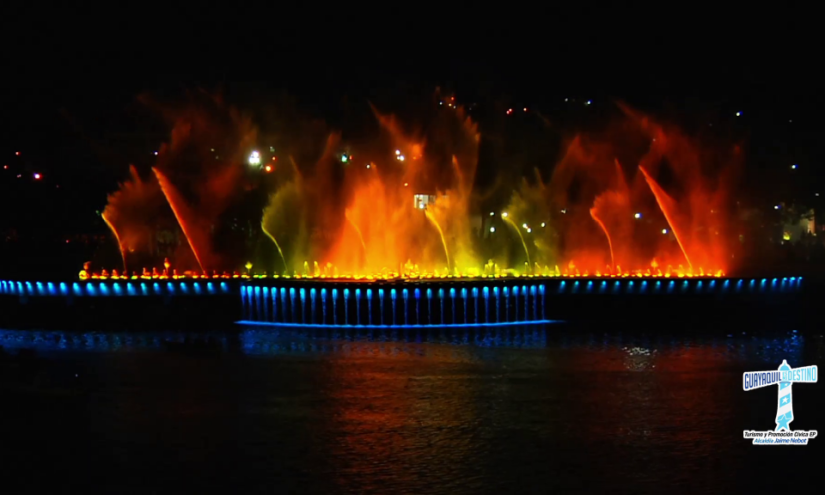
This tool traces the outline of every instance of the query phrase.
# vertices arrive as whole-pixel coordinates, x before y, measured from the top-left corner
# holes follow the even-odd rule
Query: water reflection
[[[544,326],[509,327],[492,329],[439,329],[427,332],[415,330],[317,330],[294,328],[263,329],[251,328],[233,332],[89,332],[10,330],[0,330],[0,345],[8,349],[27,348],[44,351],[121,352],[165,349],[165,343],[208,339],[230,352],[235,343],[243,353],[252,355],[309,354],[341,353],[356,356],[414,356],[444,359],[454,355],[461,359],[484,355],[484,348],[543,349],[561,349],[578,355],[576,367],[596,367],[605,370],[647,371],[654,370],[674,371],[686,364],[716,368],[726,360],[745,360],[772,363],[786,359],[790,362],[799,362],[806,338],[794,331],[763,335],[749,334],[718,336],[657,336],[560,331],[557,325]],[[594,354],[609,351],[610,357]],[[598,356],[599,364],[588,361]],[[821,346],[822,338],[816,340]]]
[[[444,329],[431,333],[378,330],[243,329],[207,335],[219,342],[225,352],[217,356],[196,357],[166,352],[165,341],[181,342],[196,335],[183,332],[114,333],[0,330],[0,345],[10,352],[32,347],[48,361],[80,361],[92,377],[92,393],[76,414],[61,408],[66,423],[77,429],[72,445],[89,445],[88,463],[118,479],[140,467],[142,480],[163,477],[171,491],[217,490],[238,492],[275,491],[313,493],[515,493],[580,488],[609,492],[620,479],[630,492],[665,486],[672,492],[730,491],[751,479],[764,454],[740,438],[743,427],[772,426],[775,398],[768,393],[754,416],[752,402],[763,399],[740,390],[743,371],[773,368],[784,359],[795,365],[818,364],[824,355],[822,337],[784,332],[707,336],[619,334],[597,329],[567,329],[555,326],[473,330]],[[37,429],[49,428],[50,418],[39,421],[16,418],[23,446]],[[82,475],[84,466],[67,463],[67,476]],[[20,466],[36,465],[37,452],[20,460]],[[124,493],[116,480],[109,491]],[[816,389],[802,399],[814,401]],[[783,455],[804,455],[803,448]],[[132,477],[133,488],[146,487]],[[795,465],[805,460],[788,458]],[[806,410],[817,411],[811,401]]]

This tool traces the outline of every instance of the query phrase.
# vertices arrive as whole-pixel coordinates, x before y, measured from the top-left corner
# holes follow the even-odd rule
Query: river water
[[[0,344],[8,354],[35,349],[42,392],[5,392],[0,409],[2,478],[8,493],[82,490],[95,493],[360,493],[461,494],[578,492],[641,493],[709,493],[786,488],[817,477],[825,440],[816,438],[808,446],[756,446],[743,438],[743,430],[773,430],[777,387],[743,392],[743,372],[776,369],[785,358],[793,367],[823,363],[825,340],[818,333],[803,335],[788,329],[702,331],[669,336],[665,328],[628,334],[605,328],[571,328],[554,325],[488,330],[438,330],[422,335],[414,330],[342,331],[249,328],[213,334],[225,351],[217,356],[191,356],[167,350],[163,340],[184,340],[185,333],[83,333],[0,330]],[[793,385],[794,429],[825,431],[822,383]],[[79,389],[88,391],[75,396],[62,391]]]

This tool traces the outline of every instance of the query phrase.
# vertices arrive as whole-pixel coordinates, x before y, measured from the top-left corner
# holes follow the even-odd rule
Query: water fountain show
[[[150,169],[129,168],[129,177],[110,196],[101,216],[111,233],[112,248],[84,265],[76,282],[1,282],[5,294],[84,296],[232,296],[241,302],[240,320],[266,324],[303,325],[406,326],[544,323],[563,317],[558,308],[577,295],[606,298],[621,306],[629,295],[682,297],[795,292],[802,278],[730,278],[738,269],[733,209],[743,158],[738,145],[710,145],[618,103],[615,118],[598,130],[561,136],[556,160],[495,159],[501,135],[484,129],[454,97],[436,94],[424,118],[409,122],[369,104],[373,129],[347,137],[316,122],[297,119],[282,127],[281,134],[264,136],[249,117],[213,98],[165,114],[172,130]],[[544,118],[525,109],[505,109],[504,117]],[[485,167],[478,167],[483,155],[493,157]]]

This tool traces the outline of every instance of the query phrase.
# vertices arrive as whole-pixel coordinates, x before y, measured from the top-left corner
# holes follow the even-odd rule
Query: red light
[[[16,156],[20,156],[20,152],[18,151],[16,152],[15,153]]]
[[[8,165],[4,165],[4,169],[8,169]]]

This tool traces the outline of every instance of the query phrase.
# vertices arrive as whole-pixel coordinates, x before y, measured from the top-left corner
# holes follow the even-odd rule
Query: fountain
[[[623,148],[625,134],[580,134],[569,140],[546,182],[538,169],[529,181],[512,166],[499,173],[492,184],[476,178],[481,137],[478,126],[459,106],[435,113],[427,124],[411,132],[399,119],[372,108],[381,131],[372,140],[345,142],[338,133],[327,133],[323,140],[294,139],[270,159],[258,149],[257,129],[233,111],[216,126],[203,113],[186,113],[175,123],[169,144],[161,147],[156,165],[143,177],[131,166],[129,179],[112,195],[101,217],[112,233],[122,272],[84,266],[78,281],[56,283],[1,281],[0,293],[24,299],[40,297],[92,298],[145,297],[168,301],[200,297],[239,297],[242,321],[275,325],[417,328],[427,326],[496,325],[546,323],[573,309],[572,300],[624,300],[628,297],[708,297],[794,293],[800,286],[801,277],[755,280],[727,279],[731,258],[726,241],[731,181],[726,162],[716,177],[699,166],[707,150],[675,129],[663,127],[626,109],[621,132],[636,132],[634,154]],[[160,225],[181,239],[171,253],[156,249]],[[205,141],[223,143],[207,151]]]

